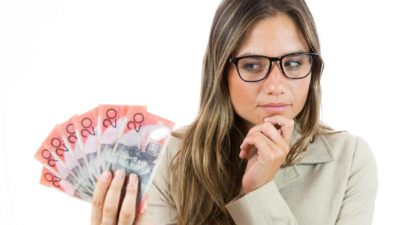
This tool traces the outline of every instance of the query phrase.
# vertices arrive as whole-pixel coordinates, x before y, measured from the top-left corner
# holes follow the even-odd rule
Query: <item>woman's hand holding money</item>
[[[96,188],[93,195],[91,221],[91,225],[131,225],[134,223],[136,208],[136,200],[138,188],[138,177],[134,174],[130,174],[126,188],[125,196],[121,196],[121,191],[123,187],[125,179],[125,173],[122,169],[115,172],[114,177],[112,177],[112,173],[108,171],[103,172],[97,181]]]

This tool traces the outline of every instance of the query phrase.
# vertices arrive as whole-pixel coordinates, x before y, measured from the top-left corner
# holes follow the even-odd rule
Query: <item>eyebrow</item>
[[[254,52],[248,51],[250,52],[245,52],[237,56],[234,57],[238,58],[240,57],[255,56],[266,56],[263,54],[259,54]],[[311,51],[298,50],[296,51],[285,52],[284,54],[277,56],[268,56],[271,57],[280,57],[285,55],[299,53],[309,52]]]

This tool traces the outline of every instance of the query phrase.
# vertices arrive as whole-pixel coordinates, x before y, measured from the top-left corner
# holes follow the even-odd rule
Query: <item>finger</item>
[[[272,122],[267,121],[267,122],[255,126],[250,129],[246,137],[247,138],[253,137],[260,134],[260,133],[266,136],[278,145],[281,146],[282,149],[286,150],[288,149],[288,145],[285,139],[272,123]],[[241,150],[242,149],[246,151],[249,147],[250,146],[254,145],[254,143],[247,143],[244,141],[241,146]]]
[[[108,171],[104,171],[99,177],[97,180],[96,186],[95,190],[93,194],[92,204],[91,221],[91,225],[99,225],[101,224],[102,214],[104,203],[105,197],[109,186],[111,182],[111,173]]]
[[[130,174],[127,187],[126,188],[126,192],[122,205],[119,216],[118,225],[129,225],[133,224],[135,218],[136,206],[136,201],[138,189],[138,177],[134,174]]]
[[[253,126],[248,132],[246,136],[246,137],[251,136],[253,136],[262,131],[262,125],[264,124],[260,124]]]
[[[289,151],[289,146],[285,139],[271,122],[267,122],[261,127],[262,131],[260,132],[266,136],[273,142],[275,147],[272,148],[275,150],[281,150],[285,152],[285,153]]]
[[[262,132],[266,129],[265,125],[269,123],[270,124],[272,124],[273,130],[277,130],[280,135],[282,136],[281,131],[281,125],[278,125],[278,123],[272,120],[268,120],[266,117],[264,120],[264,123],[260,124],[257,125],[253,127],[248,131],[247,136],[252,136],[258,133],[258,132]],[[270,127],[269,125],[268,127]]]
[[[114,178],[112,181],[108,191],[105,199],[103,213],[102,224],[115,224],[121,193],[121,189],[123,185],[125,178],[125,174],[124,170],[117,170]]]
[[[249,158],[256,153],[257,149],[253,146],[245,149],[241,149],[239,153],[239,158],[243,159],[248,158]]]
[[[239,154],[239,157],[243,159],[246,158],[248,158],[255,154],[257,150],[255,146],[255,135],[250,135],[252,136],[247,136],[243,141],[240,147],[241,150]]]
[[[267,121],[262,124],[257,125],[250,129],[249,133],[248,131],[248,136],[253,136],[259,134],[257,133],[261,133],[267,136],[274,141],[276,139],[282,139],[283,137],[280,132],[280,130],[276,128],[276,127],[272,122],[268,121]],[[279,142],[278,140],[275,141]]]
[[[287,143],[290,143],[290,139],[292,135],[294,127],[294,121],[293,119],[289,119],[283,116],[279,115],[273,115],[275,116],[267,117],[264,120],[264,122],[269,122],[280,127],[280,130],[282,135]]]
[[[239,157],[244,159],[245,158],[250,158],[255,154],[260,151],[265,151],[270,149],[269,142],[272,142],[266,136],[259,132],[260,133],[255,133],[253,136],[247,137],[244,140],[241,146],[241,151]]]
[[[281,166],[287,155],[288,151],[283,151],[280,146],[276,144],[270,139],[264,135],[260,133],[260,134],[254,136],[254,145],[257,150],[256,153],[257,156],[256,161],[257,161],[262,164],[266,164],[266,166],[277,165],[277,166]],[[246,158],[250,161],[254,156],[253,155]]]

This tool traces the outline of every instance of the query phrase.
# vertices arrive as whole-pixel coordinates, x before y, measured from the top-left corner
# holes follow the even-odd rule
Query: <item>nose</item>
[[[284,87],[285,81],[286,83],[286,78],[282,72],[280,68],[279,63],[275,62],[273,62],[270,69],[269,73],[267,77],[263,82],[263,89],[266,94],[271,95],[283,95],[285,92]]]

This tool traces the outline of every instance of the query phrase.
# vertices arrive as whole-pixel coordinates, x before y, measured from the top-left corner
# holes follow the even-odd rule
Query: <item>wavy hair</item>
[[[207,224],[226,225],[235,224],[224,206],[241,192],[241,181],[245,170],[246,162],[238,157],[240,149],[239,147],[246,133],[243,120],[239,118],[233,109],[229,93],[227,77],[228,59],[237,49],[243,43],[246,33],[254,23],[267,17],[272,17],[279,13],[284,13],[292,19],[301,31],[312,52],[318,53],[318,57],[314,61],[311,73],[311,82],[306,102],[302,110],[295,118],[296,123],[301,132],[301,137],[292,146],[283,167],[293,165],[298,157],[306,148],[308,144],[314,137],[328,128],[323,126],[320,122],[320,109],[321,95],[320,80],[323,67],[318,36],[312,16],[304,0],[225,0],[220,3],[213,20],[207,48],[204,56],[201,89],[201,98],[199,112],[193,123],[182,133],[175,132],[173,135],[183,139],[182,143],[170,166],[171,174],[171,189],[175,194],[178,213],[178,220],[180,225],[198,225]]]

